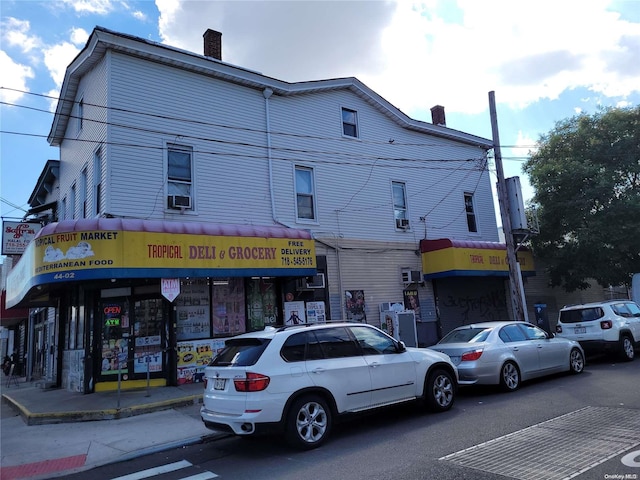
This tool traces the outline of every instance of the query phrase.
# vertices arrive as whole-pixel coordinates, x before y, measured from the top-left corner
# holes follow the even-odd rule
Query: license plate
[[[574,329],[574,333],[577,334],[585,334],[586,332],[586,327],[575,327]]]
[[[216,378],[214,382],[214,390],[224,390],[226,382],[226,379],[220,378]]]

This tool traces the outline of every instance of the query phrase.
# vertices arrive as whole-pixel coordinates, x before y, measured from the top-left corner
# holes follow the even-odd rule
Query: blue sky
[[[290,82],[354,76],[411,117],[431,122],[430,107],[444,105],[448,127],[491,139],[488,92],[495,91],[505,176],[520,176],[526,200],[533,193],[520,168],[540,136],[553,128],[556,122],[582,112],[595,113],[599,107],[640,105],[640,0],[520,0],[330,1],[285,1],[77,0],[19,1],[3,0],[0,6],[0,214],[5,219],[22,218],[40,172],[48,159],[58,159],[58,151],[46,142],[65,68],[82,48],[95,25],[202,53],[202,35],[208,27],[223,33],[223,60]]]

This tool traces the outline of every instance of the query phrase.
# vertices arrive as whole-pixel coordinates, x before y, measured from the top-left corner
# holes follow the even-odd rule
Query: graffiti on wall
[[[482,321],[503,320],[508,318],[508,313],[506,309],[506,297],[503,289],[495,289],[479,294],[465,294],[459,295],[453,292],[445,297],[443,302],[443,306],[449,309],[450,313],[463,319],[464,324],[474,321]]]

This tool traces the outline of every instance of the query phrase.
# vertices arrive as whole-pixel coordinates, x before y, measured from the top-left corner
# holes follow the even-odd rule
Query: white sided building
[[[53,305],[59,309],[60,337],[57,347],[65,361],[61,382],[67,388],[87,392],[138,386],[150,376],[153,386],[200,381],[203,366],[226,338],[237,333],[290,322],[350,319],[385,327],[381,312],[396,303],[414,311],[418,345],[433,345],[443,332],[468,321],[510,318],[505,251],[499,241],[487,157],[492,141],[446,127],[443,106],[432,109],[433,123],[411,119],[354,77],[289,83],[222,61],[221,34],[208,29],[204,36],[204,54],[190,52],[98,27],[67,70],[48,142],[60,148],[57,221],[44,226],[8,279],[7,306]],[[531,254],[520,253],[523,274],[533,273]]]

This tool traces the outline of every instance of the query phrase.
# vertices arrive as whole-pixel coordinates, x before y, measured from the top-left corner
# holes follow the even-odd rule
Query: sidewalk
[[[1,480],[53,478],[103,465],[189,444],[227,434],[214,432],[205,428],[197,413],[202,400],[203,385],[199,383],[172,387],[158,387],[140,390],[116,392],[103,392],[83,395],[58,389],[41,389],[21,380],[19,387],[2,385],[3,414],[0,431],[1,460],[0,473]],[[18,414],[4,414],[9,405]]]

